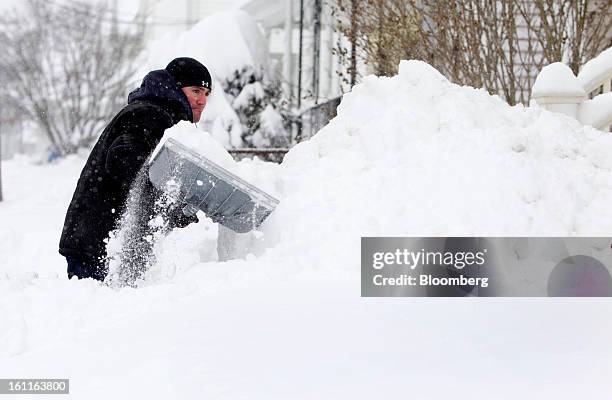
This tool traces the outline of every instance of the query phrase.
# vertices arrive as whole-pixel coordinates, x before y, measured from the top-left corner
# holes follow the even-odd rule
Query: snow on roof
[[[587,62],[580,71],[577,78],[584,89],[587,93],[595,89],[604,79],[608,77],[612,79],[612,46],[602,52],[596,57]]]
[[[532,98],[555,96],[568,97],[584,97],[585,93],[582,87],[570,68],[562,62],[555,62],[543,68],[537,77],[532,89]]]
[[[213,76],[219,79],[224,79],[230,76],[236,70],[246,66],[265,67],[267,63],[267,44],[255,22],[244,10],[233,10],[213,14],[201,20],[190,29],[177,35],[170,34],[154,42],[147,46],[147,60],[140,72],[140,77],[144,76],[149,70],[164,68],[173,58],[186,56],[197,59],[207,66]]]

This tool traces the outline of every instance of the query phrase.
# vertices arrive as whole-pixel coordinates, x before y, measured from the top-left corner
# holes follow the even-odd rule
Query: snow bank
[[[264,248],[256,246],[250,250],[258,255],[267,250],[288,256],[298,248],[308,248],[312,257],[328,257],[332,254],[359,254],[359,236],[597,236],[609,234],[612,216],[608,203],[612,196],[612,138],[579,124],[575,120],[539,109],[513,107],[481,90],[453,85],[426,63],[411,61],[401,63],[398,76],[391,78],[368,77],[343,98],[337,117],[311,140],[297,146],[288,153],[280,168],[267,170],[266,181],[252,182],[280,199],[281,203],[261,229],[268,241]],[[184,124],[169,130],[166,136],[177,138],[229,170],[251,181],[254,176],[245,176],[221,146],[214,145],[208,137]]]
[[[311,140],[292,148],[279,168],[267,169],[262,162],[256,167],[264,169],[267,182],[254,182],[282,201],[277,209],[262,226],[260,240],[250,240],[246,252],[243,245],[234,256],[269,253],[277,257],[295,257],[295,253],[308,249],[309,255],[301,263],[357,269],[358,262],[346,262],[346,255],[359,256],[359,236],[606,236],[612,224],[612,213],[608,205],[612,195],[612,138],[567,117],[521,106],[512,107],[484,91],[452,84],[430,66],[422,62],[410,61],[401,63],[398,76],[391,78],[368,77],[343,98],[337,117]],[[209,145],[202,135],[200,146],[191,139],[191,145],[233,172],[239,169],[221,147]],[[189,131],[186,124],[169,130],[167,135],[198,135],[197,131]]]
[[[320,264],[328,257],[338,262],[349,255],[354,256],[353,262],[329,263],[337,267],[343,264],[358,268],[359,236],[525,236],[608,235],[612,224],[612,212],[608,205],[612,195],[611,153],[612,137],[582,126],[573,119],[536,109],[513,107],[483,91],[454,85],[424,62],[402,62],[398,76],[391,78],[368,77],[343,98],[337,117],[311,140],[295,147],[286,156],[279,175],[280,204],[263,228],[265,235],[278,238],[278,251],[289,254],[300,249],[309,249],[312,258],[321,255]]]

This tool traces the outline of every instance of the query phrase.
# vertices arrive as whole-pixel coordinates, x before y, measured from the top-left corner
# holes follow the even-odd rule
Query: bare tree
[[[563,61],[567,63],[576,75],[579,71],[580,67],[587,61],[612,44],[609,37],[612,21],[612,2],[608,0],[542,0],[534,1],[522,0],[518,9],[544,53],[544,57],[548,62]]]
[[[349,0],[335,0],[338,17],[338,31],[358,45],[358,51],[364,62],[370,65],[376,74],[395,75],[400,59],[420,59],[428,62],[454,82],[485,88],[491,93],[501,94],[511,105],[520,102],[527,103],[534,78],[545,64],[557,61],[567,62],[576,74],[583,63],[610,45],[607,35],[610,26],[611,0],[374,0],[362,0],[356,9],[348,6]],[[341,42],[336,51],[341,57],[348,52]]]
[[[410,58],[424,58],[423,50],[427,47],[418,44],[415,14],[407,0],[336,0],[332,7],[333,13],[336,18],[336,30],[342,34],[336,45],[334,52],[346,66],[345,72],[346,76],[342,76],[344,83],[354,84],[356,80],[358,58],[369,66],[378,75],[390,76],[395,74],[400,60]],[[348,40],[349,49],[346,44]]]
[[[129,25],[131,29],[118,30],[104,5],[80,4],[65,6],[41,0],[28,0],[27,11],[23,13],[14,12],[0,18],[0,40],[3,44],[3,50],[0,54],[0,73],[4,89],[1,94],[4,104],[18,111],[23,117],[34,121],[60,155],[68,154],[83,146],[88,146],[96,137],[102,127],[123,104],[128,84],[135,71],[134,61],[142,46],[142,31],[145,26],[138,24]]]
[[[429,61],[451,80],[457,83],[486,88],[491,93],[499,93],[511,104],[521,101],[526,102],[532,78],[543,62],[540,49],[534,45],[534,37],[524,28],[519,17],[519,2],[512,0],[470,0],[457,2],[452,0],[432,1],[422,1],[410,0],[411,6],[419,20],[418,30],[419,42],[425,43],[432,49],[429,53]]]

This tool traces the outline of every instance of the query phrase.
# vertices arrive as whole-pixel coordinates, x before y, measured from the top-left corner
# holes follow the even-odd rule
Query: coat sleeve
[[[148,170],[145,164],[154,148],[155,143],[151,143],[147,138],[151,136],[161,138],[165,129],[163,121],[156,120],[148,114],[141,112],[137,115],[132,115],[128,123],[122,124],[122,132],[112,143],[108,150],[106,162],[106,169],[125,190],[129,189],[141,169],[143,174],[148,175]],[[158,210],[167,222],[170,229],[177,227],[184,227],[199,220],[196,216],[185,216],[182,212],[183,205],[180,201],[172,204],[163,210]],[[151,204],[144,205],[149,211],[149,218],[153,217],[155,213],[153,203],[164,194],[152,185],[146,177],[143,183],[146,194],[142,200]]]

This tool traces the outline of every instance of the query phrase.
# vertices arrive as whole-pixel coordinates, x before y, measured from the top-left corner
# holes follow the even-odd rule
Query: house
[[[285,92],[290,94],[293,104],[298,110],[314,104],[323,103],[342,94],[338,72],[342,67],[333,51],[339,38],[333,28],[334,22],[329,2],[317,0],[242,0],[235,5],[246,11],[260,24],[269,43],[270,56],[285,87]]]

